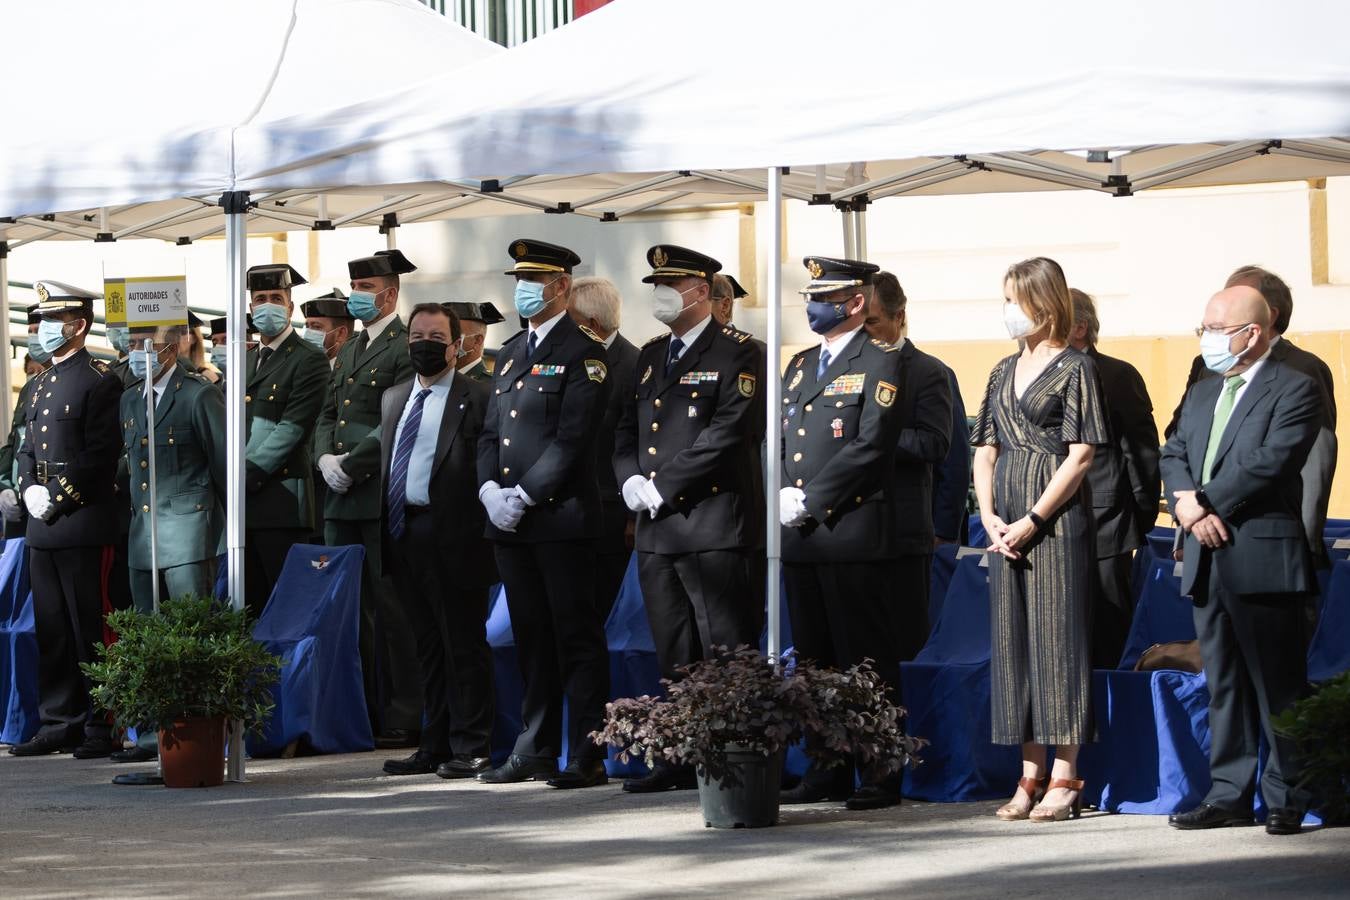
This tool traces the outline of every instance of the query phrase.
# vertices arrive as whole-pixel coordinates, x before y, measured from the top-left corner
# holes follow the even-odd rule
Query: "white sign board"
[[[150,326],[167,326],[186,325],[188,321],[186,283],[185,276],[125,278],[125,303],[126,323],[131,328]]]

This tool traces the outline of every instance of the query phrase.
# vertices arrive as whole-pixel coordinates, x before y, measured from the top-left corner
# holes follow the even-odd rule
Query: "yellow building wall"
[[[1188,335],[1156,338],[1103,339],[1098,346],[1102,353],[1129,361],[1141,372],[1152,399],[1160,440],[1162,433],[1183,393],[1191,362],[1198,351],[1198,339]],[[941,359],[955,371],[969,416],[976,415],[986,387],[989,373],[996,362],[1015,350],[1011,341],[952,342],[921,341],[921,348]],[[1296,333],[1288,335],[1297,345],[1319,356],[1328,364],[1334,377],[1338,402],[1343,405],[1350,396],[1350,369],[1346,366],[1350,353],[1350,331]],[[1341,448],[1330,503],[1330,516],[1350,517],[1350,427],[1346,415],[1338,415],[1337,437]]]

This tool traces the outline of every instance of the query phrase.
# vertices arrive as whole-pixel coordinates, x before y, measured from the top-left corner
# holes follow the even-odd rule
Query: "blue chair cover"
[[[978,664],[989,661],[991,645],[988,576],[988,567],[981,564],[986,558],[984,551],[968,552],[960,554],[950,579],[941,614],[931,632],[929,639],[913,662],[927,664]]]
[[[40,725],[37,682],[38,656],[32,595],[30,590],[26,548],[24,538],[13,538],[5,541],[0,558],[0,743],[18,744],[31,738],[38,730]]]
[[[365,549],[358,545],[337,547],[297,544],[291,549],[265,610],[255,625],[253,635],[284,660],[280,683],[275,692],[277,708],[262,735],[248,739],[248,751],[257,756],[274,755],[299,738],[318,753],[338,753],[373,749],[373,740],[365,701],[358,643],[361,571]]]
[[[1173,574],[1176,564],[1168,557],[1150,559],[1140,591],[1131,628],[1118,669],[1133,669],[1141,654],[1155,643],[1192,640],[1196,639],[1191,600],[1180,595],[1181,578]]]
[[[1329,580],[1323,595],[1318,626],[1310,644],[1308,659],[1308,678],[1313,681],[1324,681],[1350,669],[1350,561],[1336,561],[1333,565]]]
[[[956,556],[960,548],[954,544],[942,544],[937,546],[933,555],[930,576],[930,590],[928,616],[929,623],[934,624],[939,621],[947,590],[956,566]]]
[[[983,526],[980,514],[976,513],[968,517],[969,546],[976,547],[982,549],[988,546],[987,534]]]

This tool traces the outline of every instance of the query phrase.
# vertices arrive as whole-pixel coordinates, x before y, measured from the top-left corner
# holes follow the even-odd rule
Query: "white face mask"
[[[686,308],[683,295],[689,291],[681,292],[672,286],[659,284],[653,287],[652,302],[652,314],[658,321],[668,325],[674,322]],[[698,290],[697,287],[688,290]]]
[[[1004,321],[1010,337],[1016,340],[1021,339],[1036,330],[1036,325],[1025,313],[1018,303],[1005,302],[1003,311]]]

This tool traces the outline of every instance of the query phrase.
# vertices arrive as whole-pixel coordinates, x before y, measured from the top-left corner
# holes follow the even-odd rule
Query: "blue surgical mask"
[[[129,351],[130,342],[129,329],[125,326],[108,325],[106,329],[107,338],[111,346],[120,354],[125,354]]]
[[[833,303],[825,301],[811,300],[806,303],[808,322],[809,326],[814,333],[824,335],[832,331],[848,319],[849,315],[846,311],[847,301],[840,303]]]
[[[216,345],[211,348],[210,357],[212,364],[218,369],[223,372],[226,367],[228,352],[228,347],[225,345]]]
[[[379,309],[377,305],[377,294],[366,291],[353,291],[347,299],[347,309],[354,317],[365,322],[374,321],[379,315]]]
[[[45,365],[51,358],[52,354],[44,348],[40,335],[36,333],[28,334],[28,353],[31,358],[40,364]]]
[[[289,316],[284,306],[272,303],[262,303],[256,305],[252,312],[253,321],[261,334],[268,338],[272,338],[282,333],[289,323]]]
[[[69,340],[64,334],[64,327],[66,323],[58,320],[44,319],[39,324],[39,328],[37,336],[43,349],[50,355],[61,349]]]
[[[309,342],[321,350],[326,350],[326,340],[327,332],[320,329],[306,327],[300,330],[301,338]]]
[[[138,347],[133,352],[129,353],[128,359],[130,370],[137,379],[145,380],[147,372],[147,355],[142,348]]]
[[[546,285],[541,283],[521,280],[516,283],[514,298],[514,303],[516,310],[520,316],[526,319],[532,318],[544,310],[551,301],[546,301],[543,296]]]
[[[1251,328],[1251,323],[1238,330],[1229,334],[1205,331],[1202,335],[1200,341],[1201,354],[1207,368],[1219,375],[1223,375],[1239,362],[1246,349],[1236,355],[1230,352],[1231,342],[1233,338]]]

